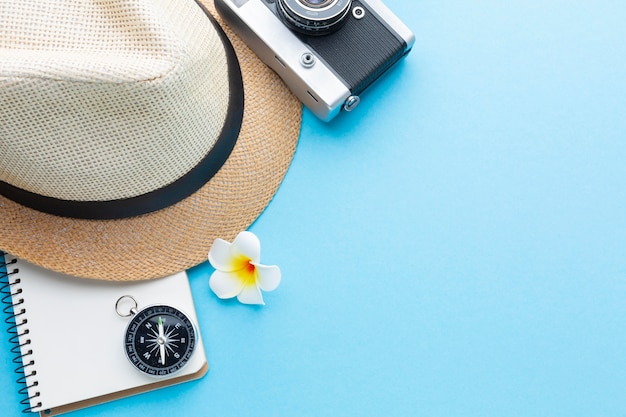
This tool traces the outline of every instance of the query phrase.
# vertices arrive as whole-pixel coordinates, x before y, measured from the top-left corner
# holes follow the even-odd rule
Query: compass
[[[140,371],[151,376],[162,377],[175,373],[184,367],[192,357],[196,344],[196,333],[193,323],[186,314],[174,307],[167,305],[151,305],[137,311],[137,303],[133,297],[126,295],[117,300],[116,307],[117,314],[123,317],[132,317],[126,329],[124,337],[124,351],[131,364]],[[120,302],[125,299],[132,300],[135,305],[128,314],[122,314],[119,310]]]

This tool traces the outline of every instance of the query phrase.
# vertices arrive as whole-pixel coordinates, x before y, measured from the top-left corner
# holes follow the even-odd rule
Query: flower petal
[[[214,268],[222,271],[229,272],[234,270],[234,266],[232,261],[231,248],[231,243],[219,238],[214,241],[208,254],[209,261]]]
[[[240,302],[244,304],[259,304],[264,305],[263,297],[259,289],[256,285],[248,285],[243,288],[243,290],[239,293],[237,297]]]
[[[209,281],[209,285],[211,289],[219,298],[224,299],[235,297],[242,291],[244,284],[235,274],[218,270],[215,270],[211,276]]]
[[[257,272],[257,281],[260,288],[264,291],[272,291],[277,288],[280,283],[281,279],[281,272],[278,266],[273,265],[269,266],[264,265],[260,264],[253,264],[256,268]]]
[[[231,246],[231,256],[243,255],[248,258],[251,262],[260,262],[260,253],[261,247],[260,242],[258,238],[253,232],[244,231],[239,233],[233,242]]]

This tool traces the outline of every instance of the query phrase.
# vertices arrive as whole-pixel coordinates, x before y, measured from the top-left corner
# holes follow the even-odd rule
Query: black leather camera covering
[[[318,36],[298,35],[304,43],[308,44],[344,81],[349,88],[352,94],[358,95],[404,55],[406,44],[400,37],[390,31],[366,5],[359,1],[352,1],[352,8],[359,6],[365,9],[365,15],[360,19],[354,18],[350,13],[346,18],[345,24],[337,31],[326,35]]]

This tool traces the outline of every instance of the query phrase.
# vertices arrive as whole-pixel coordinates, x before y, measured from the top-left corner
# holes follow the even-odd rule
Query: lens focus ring
[[[305,34],[314,35],[322,35],[333,31],[340,27],[348,13],[351,5],[351,0],[277,0],[277,9],[285,24],[292,29]]]

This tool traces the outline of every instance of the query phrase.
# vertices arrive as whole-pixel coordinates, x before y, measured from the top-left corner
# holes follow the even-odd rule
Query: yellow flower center
[[[235,273],[245,286],[254,285],[256,284],[256,267],[252,263],[250,259],[244,256],[241,256],[233,259]]]

